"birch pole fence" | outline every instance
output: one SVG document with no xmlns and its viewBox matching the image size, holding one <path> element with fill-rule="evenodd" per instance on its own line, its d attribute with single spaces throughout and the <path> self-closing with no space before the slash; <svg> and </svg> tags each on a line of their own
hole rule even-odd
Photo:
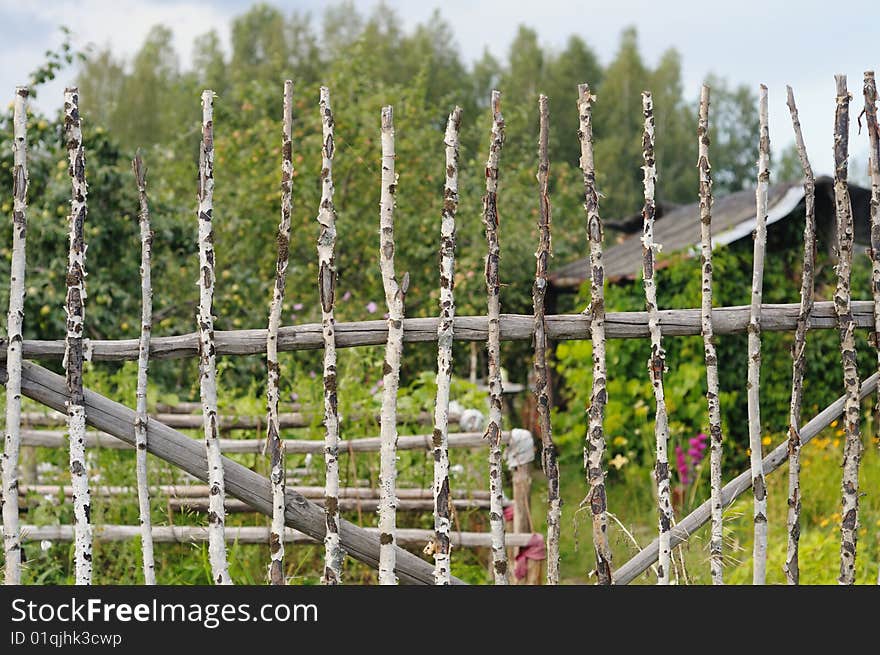
<svg viewBox="0 0 880 655">
<path fill-rule="evenodd" d="M 148 200 L 146 190 L 146 169 L 139 151 L 131 163 L 138 191 L 139 203 L 139 220 L 141 243 L 141 290 L 142 294 L 141 328 L 136 393 L 136 412 L 135 431 L 136 453 L 136 476 L 144 578 L 146 585 L 156 585 L 154 554 L 153 549 L 147 465 L 147 427 L 148 423 L 147 402 L 147 390 L 150 342 L 152 326 L 152 297 L 151 266 L 153 233 L 151 229 Z"/>
<path fill-rule="evenodd" d="M 381 138 L 382 156 L 380 212 L 380 266 L 388 311 L 388 334 L 383 372 L 383 390 L 380 429 L 382 444 L 380 459 L 380 488 L 379 523 L 381 548 L 379 570 L 379 584 L 392 585 L 397 583 L 395 572 L 396 555 L 395 544 L 396 520 L 397 397 L 403 341 L 404 298 L 408 284 L 408 274 L 398 283 L 394 266 L 394 213 L 397 178 L 395 171 L 395 150 L 392 106 L 384 106 L 381 112 Z"/>
<path fill-rule="evenodd" d="M 562 501 L 559 490 L 559 472 L 556 447 L 553 441 L 550 412 L 549 376 L 547 362 L 548 343 L 546 333 L 545 298 L 548 282 L 548 270 L 549 260 L 552 255 L 551 228 L 551 205 L 549 195 L 549 172 L 550 166 L 548 150 L 549 132 L 549 113 L 547 96 L 541 94 L 539 98 L 539 131 L 538 154 L 539 218 L 538 222 L 539 242 L 536 254 L 536 274 L 533 289 L 533 303 L 535 318 L 534 365 L 535 375 L 535 395 L 542 446 L 542 465 L 547 478 L 548 492 L 547 527 L 547 584 L 554 585 L 559 584 L 559 549 L 561 510 Z"/>
<path fill-rule="evenodd" d="M 804 250 L 801 285 L 801 301 L 792 353 L 792 388 L 788 428 L 789 442 L 789 472 L 787 528 L 788 540 L 786 560 L 784 568 L 788 584 L 799 584 L 799 546 L 801 501 L 800 478 L 800 454 L 801 440 L 800 433 L 801 411 L 803 396 L 803 383 L 806 366 L 806 338 L 814 302 L 814 283 L 816 240 L 815 225 L 815 186 L 814 175 L 807 154 L 792 87 L 787 87 L 788 106 L 791 114 L 797 151 L 804 175 L 805 216 L 804 239 Z"/>
<path fill-rule="evenodd" d="M 860 429 L 859 384 L 854 333 L 855 324 L 851 304 L 851 272 L 853 252 L 854 226 L 847 178 L 848 168 L 849 104 L 851 97 L 847 90 L 846 75 L 835 75 L 837 93 L 834 128 L 834 192 L 837 223 L 837 285 L 833 297 L 837 314 L 843 379 L 846 398 L 844 416 L 845 441 L 843 458 L 840 565 L 839 584 L 855 584 L 855 564 L 858 535 L 859 479 L 858 474 L 862 451 Z"/>
<path fill-rule="evenodd" d="M 19 523 L 18 474 L 21 439 L 21 376 L 26 264 L 27 198 L 28 178 L 27 155 L 27 101 L 29 92 L 27 87 L 17 87 L 13 105 L 13 234 L 9 305 L 7 331 L 8 335 L 7 366 L 9 373 L 6 389 L 6 405 L 5 409 L 6 431 L 0 469 L 2 473 L 2 492 L 0 498 L 2 509 L 5 567 L 5 583 L 12 585 L 21 584 L 21 548 Z"/>
<path fill-rule="evenodd" d="M 340 545 L 338 505 L 339 487 L 339 426 L 337 400 L 337 365 L 334 309 L 336 286 L 335 246 L 336 242 L 336 213 L 333 201 L 334 189 L 332 171 L 333 158 L 335 150 L 334 125 L 329 89 L 321 86 L 319 102 L 322 125 L 322 145 L 321 198 L 317 219 L 320 226 L 320 232 L 317 245 L 319 265 L 319 293 L 322 315 L 322 334 L 324 347 L 323 368 L 323 389 L 325 437 L 324 441 L 325 483 L 324 503 L 326 516 L 325 561 L 322 584 L 333 585 L 341 583 L 342 568 L 344 553 Z"/>
<path fill-rule="evenodd" d="M 643 247 L 643 276 L 651 346 L 648 368 L 656 406 L 655 426 L 656 456 L 655 477 L 657 488 L 659 527 L 659 555 L 657 571 L 657 582 L 661 585 L 669 584 L 671 550 L 669 533 L 673 516 L 670 494 L 667 447 L 668 443 L 668 421 L 663 384 L 663 378 L 666 367 L 665 352 L 662 345 L 662 330 L 658 318 L 657 295 L 654 274 L 656 266 L 655 259 L 660 244 L 655 244 L 653 233 L 656 210 L 655 202 L 656 166 L 654 151 L 654 119 L 653 100 L 650 92 L 644 91 L 642 95 L 644 120 L 643 148 L 644 170 Z"/>
<path fill-rule="evenodd" d="M 713 585 L 723 584 L 723 510 L 721 497 L 723 438 L 720 407 L 720 391 L 717 355 L 715 346 L 713 312 L 712 230 L 711 225 L 713 199 L 711 166 L 709 156 L 709 122 L 710 88 L 704 84 L 701 88 L 698 127 L 698 159 L 701 238 L 701 331 L 703 340 L 707 382 L 707 401 L 710 437 L 710 474 L 711 530 L 709 546 L 710 556 L 710 573 Z"/>
<path fill-rule="evenodd" d="M 285 452 L 280 433 L 278 416 L 279 406 L 280 367 L 278 359 L 277 343 L 285 290 L 290 244 L 293 165 L 292 158 L 292 120 L 293 84 L 291 80 L 285 80 L 283 90 L 282 116 L 281 215 L 276 238 L 277 244 L 276 273 L 268 321 L 266 350 L 267 374 L 267 442 L 270 459 L 270 478 L 272 482 L 273 506 L 269 541 L 270 557 L 268 576 L 271 585 L 283 585 L 284 527 Z"/>
<path fill-rule="evenodd" d="M 213 303 L 215 279 L 215 258 L 213 231 L 214 148 L 213 125 L 213 91 L 205 90 L 202 94 L 203 115 L 199 165 L 198 218 L 199 274 L 198 278 L 199 300 L 197 319 L 199 330 L 199 355 L 200 392 L 203 411 L 203 425 L 206 448 L 210 489 L 210 511 L 208 515 L 209 557 L 213 581 L 217 584 L 230 584 L 224 535 L 225 513 L 224 507 L 225 493 L 224 471 L 218 436 L 218 420 L 216 376 L 216 351 L 214 343 L 213 316 Z"/>
<path fill-rule="evenodd" d="M 454 291 L 455 222 L 458 200 L 459 131 L 461 123 L 462 109 L 456 106 L 448 118 L 444 141 L 446 162 L 443 211 L 441 217 L 439 322 L 438 326 L 437 387 L 434 416 L 433 449 L 433 476 L 434 528 L 433 555 L 435 563 L 434 576 L 436 585 L 450 585 L 450 532 L 451 526 L 449 468 L 449 402 L 453 360 L 452 350 L 454 337 L 453 327 L 455 314 Z"/>
<path fill-rule="evenodd" d="M 85 265 L 86 244 L 84 238 L 84 225 L 87 214 L 87 200 L 88 188 L 85 175 L 85 155 L 82 137 L 78 88 L 64 89 L 64 128 L 72 190 L 69 223 L 69 247 L 66 304 L 66 332 L 64 364 L 68 394 L 67 409 L 67 422 L 69 434 L 69 456 L 71 479 L 74 488 L 75 548 L 75 579 L 77 585 L 90 585 L 92 578 L 92 527 L 90 523 L 90 500 L 87 464 L 85 456 L 85 437 L 86 415 L 83 396 L 84 325 L 86 292 L 85 287 L 86 270 Z"/>
<path fill-rule="evenodd" d="M 759 119 L 760 129 L 758 171 L 756 193 L 756 226 L 754 240 L 753 271 L 750 314 L 748 330 L 748 369 L 747 392 L 750 459 L 754 505 L 753 585 L 765 585 L 767 550 L 767 493 L 762 462 L 762 441 L 760 411 L 760 381 L 762 298 L 769 180 L 769 140 L 767 87 L 761 84 L 759 98 Z"/>
<path fill-rule="evenodd" d="M 590 505 L 593 527 L 592 532 L 597 565 L 596 570 L 599 584 L 608 585 L 612 583 L 611 567 L 612 559 L 607 532 L 607 505 L 603 464 L 605 446 L 604 425 L 604 413 L 607 400 L 605 342 L 604 265 L 602 258 L 603 240 L 603 226 L 599 211 L 598 192 L 596 188 L 592 127 L 592 103 L 595 99 L 586 83 L 578 86 L 579 136 L 581 148 L 580 164 L 583 174 L 587 233 L 590 247 L 591 287 L 591 302 L 585 313 L 589 316 L 592 347 L 593 378 L 588 415 L 587 439 L 584 451 L 587 480 L 590 487 L 586 501 Z"/>
<path fill-rule="evenodd" d="M 486 193 L 483 200 L 483 221 L 485 228 L 488 249 L 485 268 L 488 325 L 487 346 L 489 401 L 489 413 L 486 435 L 489 447 L 490 527 L 492 535 L 492 568 L 495 585 L 508 585 L 508 563 L 504 540 L 503 493 L 501 441 L 502 413 L 502 384 L 500 366 L 500 284 L 499 275 L 500 247 L 498 233 L 499 219 L 497 205 L 497 192 L 500 156 L 505 137 L 505 125 L 501 109 L 501 93 L 493 89 L 490 104 L 493 114 L 493 121 L 488 159 L 486 166 Z"/>
</svg>

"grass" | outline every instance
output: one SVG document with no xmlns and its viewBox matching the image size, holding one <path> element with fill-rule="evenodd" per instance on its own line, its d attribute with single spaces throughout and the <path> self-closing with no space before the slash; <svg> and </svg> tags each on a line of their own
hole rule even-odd
<svg viewBox="0 0 880 655">
<path fill-rule="evenodd" d="M 802 584 L 836 584 L 839 571 L 839 539 L 843 439 L 841 429 L 833 425 L 804 447 L 802 454 L 802 504 L 800 550 L 800 580 Z M 630 464 L 611 475 L 607 486 L 608 508 L 626 529 L 609 519 L 609 535 L 615 566 L 619 566 L 639 551 L 632 539 L 644 547 L 657 536 L 653 473 L 645 467 Z M 562 520 L 560 576 L 564 584 L 592 584 L 596 579 L 588 574 L 595 564 L 589 509 L 578 510 L 586 492 L 586 484 L 576 461 L 562 467 L 561 492 L 564 500 Z M 873 584 L 877 582 L 880 557 L 880 499 L 875 491 L 880 485 L 880 453 L 875 439 L 866 439 L 870 444 L 866 446 L 860 470 L 860 524 L 857 558 L 857 584 Z M 749 584 L 752 578 L 752 497 L 750 489 L 724 511 L 725 560 L 724 577 L 728 584 Z M 767 584 L 785 584 L 783 567 L 787 545 L 787 521 L 788 465 L 767 476 L 769 522 Z M 688 542 L 675 551 L 675 578 L 679 584 L 710 584 L 708 553 L 708 524 L 695 533 Z M 676 519 L 680 520 L 703 501 L 709 492 L 705 471 L 695 482 L 699 489 L 689 489 L 685 506 L 676 509 Z M 545 530 L 543 482 L 538 473 L 532 507 L 536 530 Z M 656 579 L 650 569 L 635 580 L 634 584 L 653 584 Z"/>
</svg>

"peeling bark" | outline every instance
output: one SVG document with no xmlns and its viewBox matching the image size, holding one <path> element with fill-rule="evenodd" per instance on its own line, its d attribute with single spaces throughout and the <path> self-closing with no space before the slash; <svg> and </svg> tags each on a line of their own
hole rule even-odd
<svg viewBox="0 0 880 655">
<path fill-rule="evenodd" d="M 846 400 L 843 418 L 845 433 L 842 486 L 840 573 L 839 584 L 853 584 L 855 579 L 855 566 L 858 532 L 859 481 L 858 476 L 862 447 L 860 432 L 859 381 L 854 334 L 855 324 L 851 304 L 851 274 L 854 232 L 852 211 L 847 179 L 848 167 L 849 104 L 851 97 L 847 91 L 845 75 L 835 75 L 837 89 L 834 132 L 834 158 L 835 162 L 834 189 L 837 224 L 837 284 L 834 295 L 834 302 L 837 315 L 843 377 Z"/>
<path fill-rule="evenodd" d="M 337 401 L 337 364 L 334 308 L 337 276 L 335 264 L 336 214 L 333 202 L 334 190 L 332 172 L 333 157 L 335 149 L 334 136 L 334 124 L 328 87 L 320 87 L 320 109 L 322 124 L 322 170 L 321 174 L 322 194 L 317 219 L 321 229 L 317 245 L 319 268 L 318 286 L 322 312 L 322 334 L 324 346 L 323 370 L 325 487 L 326 534 L 325 539 L 325 565 L 321 583 L 331 585 L 340 584 L 344 554 L 340 544 L 338 504 L 339 488 L 339 427 Z"/>
<path fill-rule="evenodd" d="M 148 429 L 147 394 L 150 343 L 152 324 L 152 304 L 151 261 L 153 234 L 151 228 L 148 201 L 146 190 L 146 168 L 138 151 L 132 163 L 133 171 L 138 189 L 139 203 L 139 219 L 141 243 L 141 273 L 142 309 L 136 395 L 136 419 L 134 427 L 136 446 L 136 472 L 143 569 L 145 585 L 156 585 L 154 554 L 153 548 L 147 468 L 147 433 Z"/>
<path fill-rule="evenodd" d="M 788 537 L 787 555 L 784 567 L 788 584 L 799 584 L 799 567 L 798 554 L 800 530 L 801 493 L 800 488 L 800 450 L 801 446 L 800 427 L 803 392 L 803 382 L 806 366 L 806 338 L 814 301 L 814 278 L 816 245 L 815 222 L 815 189 L 813 172 L 808 158 L 792 89 L 787 87 L 788 105 L 791 114 L 797 150 L 804 174 L 805 216 L 803 265 L 800 295 L 801 299 L 792 352 L 792 391 L 790 407 L 788 432 L 789 438 L 789 474 L 787 527 Z"/>
<path fill-rule="evenodd" d="M 0 459 L 0 470 L 2 474 L 2 491 L 0 501 L 2 508 L 5 566 L 5 584 L 14 585 L 21 584 L 21 539 L 19 523 L 18 474 L 21 439 L 21 375 L 26 266 L 27 196 L 28 181 L 27 152 L 27 100 L 29 92 L 27 87 L 17 87 L 14 101 L 13 120 L 13 231 L 8 326 L 6 405 L 5 412 L 6 428 L 4 450 Z"/>
<path fill-rule="evenodd" d="M 553 441 L 550 415 L 551 403 L 549 391 L 549 376 L 546 358 L 548 347 L 545 310 L 545 297 L 548 281 L 548 270 L 549 260 L 552 255 L 551 228 L 551 205 L 549 195 L 549 172 L 550 166 L 548 150 L 549 130 L 549 113 L 547 96 L 539 95 L 539 102 L 538 180 L 539 190 L 539 243 L 536 255 L 536 275 L 532 294 L 535 319 L 534 363 L 535 377 L 535 393 L 539 425 L 542 443 L 542 464 L 548 483 L 547 543 L 547 583 L 555 586 L 559 581 L 559 543 L 562 499 L 559 490 L 559 472 L 556 447 Z"/>
<path fill-rule="evenodd" d="M 652 96 L 650 92 L 642 92 L 644 121 L 643 148 L 644 167 L 643 250 L 643 276 L 651 346 L 651 354 L 647 364 L 655 400 L 656 409 L 655 426 L 656 454 L 655 478 L 657 486 L 659 521 L 659 555 L 657 571 L 658 585 L 669 585 L 670 561 L 670 530 L 673 521 L 668 468 L 668 420 L 663 383 L 663 376 L 666 368 L 665 353 L 662 344 L 662 331 L 658 314 L 656 282 L 654 276 L 656 266 L 655 257 L 660 245 L 654 243 L 653 230 L 656 211 L 655 198 L 656 176 L 656 164 L 654 152 L 654 138 L 655 132 Z"/>
<path fill-rule="evenodd" d="M 383 371 L 383 393 L 381 414 L 380 489 L 379 518 L 380 542 L 379 583 L 383 585 L 397 585 L 395 540 L 396 524 L 397 397 L 403 341 L 404 300 L 408 282 L 408 274 L 398 283 L 394 267 L 394 229 L 393 218 L 397 180 L 395 172 L 395 150 L 392 106 L 384 106 L 381 113 L 381 134 L 382 158 L 380 212 L 380 266 L 388 311 L 388 333 Z"/>
<path fill-rule="evenodd" d="M 278 415 L 280 372 L 277 347 L 278 331 L 281 320 L 288 264 L 291 226 L 291 192 L 293 174 L 292 151 L 292 120 L 293 84 L 291 80 L 285 80 L 283 92 L 281 189 L 281 216 L 276 237 L 277 243 L 276 274 L 268 321 L 267 338 L 267 442 L 270 460 L 270 479 L 272 484 L 273 508 L 270 531 L 270 561 L 268 574 L 270 585 L 283 585 L 284 530 L 285 460 L 284 445 L 281 439 Z"/>
<path fill-rule="evenodd" d="M 67 88 L 64 94 L 64 125 L 69 164 L 68 171 L 72 182 L 71 211 L 69 217 L 69 252 L 67 278 L 66 311 L 67 316 L 64 363 L 68 394 L 67 408 L 70 451 L 69 460 L 72 485 L 74 489 L 75 553 L 75 579 L 77 585 L 90 585 L 92 577 L 92 527 L 90 523 L 90 501 L 88 473 L 84 447 L 86 418 L 83 396 L 83 364 L 84 354 L 83 335 L 86 291 L 85 286 L 85 256 L 87 247 L 84 240 L 84 225 L 87 214 L 87 198 L 88 188 L 85 176 L 85 157 L 82 139 L 78 88 Z"/>
<path fill-rule="evenodd" d="M 504 130 L 505 125 L 501 110 L 501 93 L 493 89 L 491 97 L 493 120 L 488 160 L 486 166 L 486 193 L 483 199 L 483 222 L 485 227 L 488 250 L 485 267 L 485 277 L 488 301 L 488 331 L 487 346 L 489 398 L 490 408 L 485 436 L 489 444 L 490 529 L 492 538 L 492 568 L 495 584 L 508 585 L 508 567 L 507 554 L 504 547 L 503 480 L 501 444 L 502 412 L 502 384 L 500 368 L 500 289 L 499 272 L 500 250 L 498 234 L 499 219 L 497 207 L 497 192 L 500 154 L 505 138 Z"/>
<path fill-rule="evenodd" d="M 198 198 L 199 250 L 199 303 L 198 307 L 200 392 L 203 412 L 203 422 L 208 466 L 210 511 L 208 515 L 209 555 L 213 583 L 218 584 L 232 584 L 229 576 L 224 535 L 225 513 L 224 507 L 225 493 L 224 471 L 218 436 L 218 420 L 216 376 L 216 355 L 214 341 L 213 314 L 213 303 L 215 279 L 215 259 L 213 227 L 214 151 L 213 124 L 213 91 L 205 90 L 202 94 L 203 116 L 200 149 Z"/>
<path fill-rule="evenodd" d="M 449 116 L 445 133 L 446 177 L 444 191 L 444 203 L 441 221 L 440 267 L 440 314 L 438 326 L 437 391 L 435 404 L 433 442 L 434 474 L 433 480 L 434 522 L 435 531 L 433 556 L 435 561 L 434 577 L 437 585 L 450 585 L 450 531 L 451 527 L 448 438 L 449 400 L 453 361 L 452 350 L 454 335 L 453 326 L 455 313 L 454 292 L 455 219 L 458 203 L 459 132 L 462 110 L 457 105 Z"/>
<path fill-rule="evenodd" d="M 603 465 L 605 447 L 604 416 L 607 399 L 606 378 L 604 285 L 604 265 L 602 259 L 603 226 L 599 211 L 599 195 L 596 187 L 593 148 L 591 107 L 595 99 L 586 83 L 578 86 L 579 136 L 581 151 L 580 163 L 584 180 L 585 209 L 590 250 L 591 282 L 591 303 L 585 313 L 589 315 L 591 328 L 593 376 L 590 402 L 588 410 L 588 425 L 585 449 L 585 466 L 587 480 L 590 488 L 588 498 L 591 509 L 593 528 L 593 538 L 597 564 L 596 568 L 599 584 L 607 585 L 612 583 L 612 558 L 607 532 L 607 506 Z"/>
<path fill-rule="evenodd" d="M 710 90 L 708 86 L 702 85 L 698 127 L 698 163 L 701 231 L 701 328 L 707 377 L 707 399 L 710 439 L 710 495 L 712 514 L 710 545 L 710 572 L 713 584 L 723 584 L 723 511 L 721 498 L 723 439 L 720 406 L 720 390 L 713 321 L 713 280 L 711 216 L 713 201 L 711 166 L 709 156 L 709 118 Z"/>
<path fill-rule="evenodd" d="M 759 112 L 760 130 L 758 171 L 756 193 L 756 227 L 754 239 L 753 273 L 749 324 L 748 329 L 748 368 L 747 391 L 750 456 L 754 504 L 753 585 L 765 585 L 767 549 L 767 495 L 762 462 L 762 442 L 760 410 L 761 319 L 763 281 L 769 179 L 769 141 L 767 95 L 767 86 L 760 85 Z"/>
</svg>

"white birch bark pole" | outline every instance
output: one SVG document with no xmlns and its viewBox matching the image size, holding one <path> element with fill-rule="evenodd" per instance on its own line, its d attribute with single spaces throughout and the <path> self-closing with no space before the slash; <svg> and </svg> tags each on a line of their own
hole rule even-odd
<svg viewBox="0 0 880 655">
<path fill-rule="evenodd" d="M 713 321 L 713 281 L 711 216 L 713 200 L 711 168 L 709 156 L 709 118 L 710 88 L 703 84 L 701 92 L 698 127 L 698 159 L 701 235 L 701 330 L 704 346 L 704 355 L 707 377 L 707 399 L 710 439 L 710 495 L 712 514 L 710 541 L 710 573 L 713 584 L 723 584 L 723 508 L 721 490 L 723 485 L 722 473 L 723 438 L 720 407 L 720 390 Z"/>
<path fill-rule="evenodd" d="M 874 71 L 866 71 L 864 75 L 864 90 L 866 122 L 870 145 L 869 164 L 871 180 L 871 198 L 870 207 L 871 229 L 871 242 L 870 255 L 872 263 L 872 292 L 874 304 L 874 345 L 877 350 L 878 362 L 878 370 L 880 370 L 880 128 L 878 124 L 876 103 L 877 99 L 877 92 Z M 880 395 L 878 395 L 878 406 L 880 406 Z"/>
<path fill-rule="evenodd" d="M 766 241 L 766 229 L 769 177 L 769 141 L 767 95 L 767 87 L 761 84 L 759 100 L 759 114 L 760 130 L 758 171 L 756 193 L 756 227 L 754 239 L 753 272 L 748 338 L 748 367 L 747 390 L 750 457 L 754 504 L 753 585 L 765 585 L 767 548 L 767 495 L 762 462 L 762 441 L 760 411 L 761 318 L 764 260 Z"/>
<path fill-rule="evenodd" d="M 380 488 L 379 516 L 380 546 L 379 583 L 383 585 L 397 585 L 395 543 L 396 523 L 397 397 L 403 340 L 404 297 L 408 283 L 408 275 L 404 275 L 402 282 L 398 285 L 394 267 L 394 228 L 393 224 L 397 178 L 395 171 L 395 150 L 392 106 L 384 106 L 381 112 L 381 136 L 382 158 L 380 212 L 380 266 L 388 311 L 388 333 L 383 371 L 383 393 L 381 413 Z"/>
<path fill-rule="evenodd" d="M 501 93 L 493 89 L 491 97 L 493 120 L 489 153 L 486 168 L 486 193 L 483 200 L 483 222 L 485 227 L 488 250 L 485 268 L 485 278 L 487 290 L 488 352 L 489 415 L 485 435 L 489 445 L 490 529 L 492 537 L 492 567 L 495 585 L 508 585 L 508 564 L 504 541 L 503 490 L 501 440 L 502 414 L 502 384 L 500 368 L 500 289 L 499 272 L 500 250 L 498 231 L 499 220 L 497 206 L 497 192 L 500 154 L 504 141 L 504 120 L 501 111 Z"/>
<path fill-rule="evenodd" d="M 434 577 L 436 585 L 449 585 L 451 581 L 450 560 L 450 532 L 451 528 L 448 435 L 450 386 L 453 362 L 452 352 L 454 335 L 453 326 L 455 314 L 454 291 L 455 221 L 458 202 L 459 133 L 462 110 L 457 105 L 449 115 L 444 139 L 446 162 L 446 176 L 444 190 L 444 202 L 441 223 L 440 266 L 440 314 L 438 327 L 437 388 L 434 416 L 433 447 L 434 469 L 433 485 L 434 517 Z"/>
<path fill-rule="evenodd" d="M 334 190 L 332 172 L 333 155 L 335 150 L 333 117 L 328 87 L 320 87 L 320 108 L 323 135 L 322 150 L 322 195 L 317 219 L 321 229 L 318 241 L 319 277 L 318 281 L 322 312 L 322 334 L 324 346 L 323 370 L 325 438 L 324 443 L 325 471 L 325 508 L 327 529 L 325 539 L 325 565 L 321 583 L 329 585 L 340 584 L 344 554 L 340 544 L 338 504 L 339 488 L 339 429 L 337 399 L 337 364 L 334 309 L 336 285 L 335 250 L 336 236 L 336 214 L 333 202 Z"/>
<path fill-rule="evenodd" d="M 283 304 L 288 264 L 291 226 L 291 191 L 293 174 L 292 151 L 292 120 L 293 82 L 286 79 L 283 90 L 281 192 L 281 216 L 276 237 L 277 243 L 276 275 L 268 320 L 267 339 L 267 440 L 270 459 L 270 477 L 272 485 L 273 505 L 269 542 L 270 558 L 268 577 L 271 585 L 284 585 L 283 561 L 284 549 L 285 466 L 284 445 L 281 439 L 278 416 L 280 373 L 278 357 L 277 342 Z"/>
<path fill-rule="evenodd" d="M 586 83 L 578 86 L 579 134 L 581 152 L 580 163 L 584 180 L 584 205 L 587 221 L 587 230 L 590 247 L 591 287 L 591 301 L 586 313 L 590 315 L 593 373 L 586 444 L 584 449 L 586 476 L 590 488 L 588 498 L 591 509 L 593 528 L 593 539 L 597 564 L 596 569 L 599 584 L 608 585 L 612 583 L 612 559 L 607 532 L 607 504 L 603 463 L 605 447 L 604 426 L 604 413 L 607 400 L 605 344 L 604 267 L 602 259 L 603 226 L 599 211 L 599 195 L 596 188 L 592 128 L 591 106 L 595 99 Z"/>
<path fill-rule="evenodd" d="M 213 320 L 213 303 L 215 279 L 215 259 L 213 227 L 214 151 L 213 124 L 213 91 L 205 90 L 202 94 L 203 117 L 200 150 L 198 199 L 199 245 L 199 303 L 198 307 L 200 392 L 203 412 L 203 424 L 208 466 L 210 510 L 208 514 L 209 556 L 213 582 L 217 584 L 232 584 L 229 576 L 224 535 L 225 511 L 224 507 L 225 489 L 223 465 L 218 436 L 216 369 Z"/>
<path fill-rule="evenodd" d="M 92 527 L 90 523 L 90 501 L 88 473 L 85 455 L 85 432 L 86 420 L 83 389 L 83 335 L 86 291 L 85 286 L 85 256 L 87 247 L 84 240 L 84 225 L 87 214 L 87 197 L 88 189 L 85 176 L 85 156 L 82 138 L 78 88 L 64 89 L 65 139 L 68 152 L 69 172 L 72 184 L 71 211 L 69 218 L 69 249 L 66 304 L 66 331 L 64 364 L 68 394 L 67 409 L 67 420 L 69 435 L 69 458 L 74 508 L 75 532 L 75 580 L 77 585 L 90 585 L 92 577 Z"/>
<path fill-rule="evenodd" d="M 21 441 L 21 376 L 26 264 L 27 196 L 28 179 L 27 156 L 27 100 L 29 92 L 27 87 L 16 87 L 13 114 L 13 237 L 7 336 L 8 340 L 7 359 L 8 380 L 6 386 L 6 405 L 5 410 L 6 428 L 4 448 L 0 465 L 2 472 L 2 507 L 5 565 L 5 583 L 11 585 L 21 584 L 21 550 L 19 520 L 18 477 L 19 456 Z"/>
<path fill-rule="evenodd" d="M 845 433 L 842 485 L 840 571 L 839 584 L 853 584 L 855 580 L 855 564 L 858 533 L 859 480 L 858 475 L 862 449 L 860 430 L 859 381 L 854 334 L 855 323 L 852 312 L 850 279 L 853 253 L 854 226 L 847 178 L 848 174 L 849 96 L 846 75 L 834 75 L 837 88 L 834 141 L 834 189 L 837 223 L 837 243 L 838 247 L 837 282 L 834 297 L 840 340 L 841 361 L 846 402 L 843 416 Z"/>
<path fill-rule="evenodd" d="M 643 247 L 643 277 L 651 345 L 651 354 L 647 364 L 655 399 L 656 411 L 655 424 L 656 458 L 655 477 L 658 495 L 659 553 L 657 572 L 657 582 L 661 585 L 669 585 L 670 563 L 670 532 L 672 521 L 672 511 L 668 467 L 668 420 L 663 383 L 663 377 L 666 366 L 658 312 L 655 274 L 655 257 L 659 244 L 654 243 L 653 230 L 656 211 L 655 198 L 656 174 L 656 163 L 654 153 L 654 120 L 652 94 L 646 91 L 642 93 L 644 121 L 643 148 L 644 170 Z"/>
<path fill-rule="evenodd" d="M 559 491 L 559 472 L 556 447 L 553 441 L 550 413 L 549 375 L 546 358 L 548 345 L 546 328 L 545 297 L 548 281 L 548 271 L 549 259 L 552 255 L 551 228 L 552 215 L 549 194 L 549 172 L 550 166 L 548 150 L 549 132 L 549 110 L 547 97 L 542 94 L 539 98 L 539 131 L 538 154 L 539 161 L 537 177 L 539 186 L 539 244 L 536 253 L 536 275 L 533 290 L 533 305 L 535 317 L 534 365 L 535 375 L 535 393 L 539 425 L 542 443 L 542 466 L 547 477 L 548 491 L 547 532 L 547 584 L 556 586 L 559 581 L 559 543 L 562 500 Z"/>
<path fill-rule="evenodd" d="M 137 183 L 139 199 L 139 219 L 141 243 L 141 255 L 142 309 L 136 395 L 136 419 L 134 429 L 136 445 L 136 472 L 143 569 L 145 585 L 156 585 L 154 554 L 153 548 L 147 466 L 147 435 L 148 429 L 147 390 L 150 342 L 152 326 L 151 256 L 153 236 L 150 224 L 148 200 L 146 190 L 146 169 L 138 151 L 132 163 L 133 172 Z"/>
<path fill-rule="evenodd" d="M 787 86 L 788 106 L 790 110 L 798 154 L 804 174 L 805 217 L 804 238 L 804 251 L 801 286 L 801 299 L 793 348 L 792 383 L 788 433 L 789 437 L 789 476 L 787 529 L 788 537 L 787 554 L 784 569 L 788 584 L 799 584 L 799 561 L 798 556 L 800 529 L 801 496 L 800 487 L 800 454 L 801 444 L 800 427 L 803 392 L 803 382 L 806 366 L 806 338 L 814 301 L 814 278 L 816 245 L 815 224 L 815 193 L 814 176 L 807 154 L 792 88 Z"/>
</svg>

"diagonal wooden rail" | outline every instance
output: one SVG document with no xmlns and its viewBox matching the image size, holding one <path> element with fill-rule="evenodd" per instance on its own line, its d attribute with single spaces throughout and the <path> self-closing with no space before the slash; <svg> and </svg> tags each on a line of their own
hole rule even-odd
<svg viewBox="0 0 880 655">
<path fill-rule="evenodd" d="M 148 427 L 148 452 L 178 467 L 203 481 L 207 481 L 207 462 L 205 450 L 200 441 L 192 439 L 161 423 L 150 420 Z M 136 415 L 134 411 L 99 394 L 86 390 L 85 397 L 87 423 L 97 429 L 108 433 L 130 444 L 135 445 L 134 426 Z M 229 495 L 245 502 L 261 513 L 272 516 L 272 494 L 270 480 L 223 456 L 226 490 Z M 22 394 L 60 412 L 64 409 L 67 395 L 64 378 L 31 362 L 24 362 L 22 369 Z M 322 508 L 291 489 L 286 489 L 285 524 L 306 534 L 319 542 L 325 537 L 325 514 Z M 376 535 L 346 521 L 340 521 L 340 535 L 343 548 L 354 558 L 377 569 L 379 559 L 379 540 Z M 398 547 L 396 554 L 396 572 L 401 582 L 413 584 L 433 584 L 433 565 Z M 5 366 L 0 366 L 0 383 L 5 384 L 7 375 Z M 464 584 L 461 580 L 453 577 L 452 584 Z"/>
<path fill-rule="evenodd" d="M 632 581 L 658 560 L 659 541 L 655 540 L 615 572 L 614 585 L 625 585 Z M 676 525 L 671 532 L 671 548 L 688 540 L 693 533 L 708 522 L 711 516 L 711 499 L 702 504 Z M 846 396 L 839 398 L 823 410 L 801 428 L 800 434 L 801 446 L 807 443 L 843 414 Z M 751 470 L 746 470 L 722 488 L 722 502 L 724 507 L 728 506 L 739 496 L 751 488 Z M 777 446 L 762 461 L 765 476 L 779 468 L 788 458 L 788 438 Z M 864 399 L 877 389 L 880 373 L 875 373 L 862 383 L 859 398 Z"/>
</svg>

